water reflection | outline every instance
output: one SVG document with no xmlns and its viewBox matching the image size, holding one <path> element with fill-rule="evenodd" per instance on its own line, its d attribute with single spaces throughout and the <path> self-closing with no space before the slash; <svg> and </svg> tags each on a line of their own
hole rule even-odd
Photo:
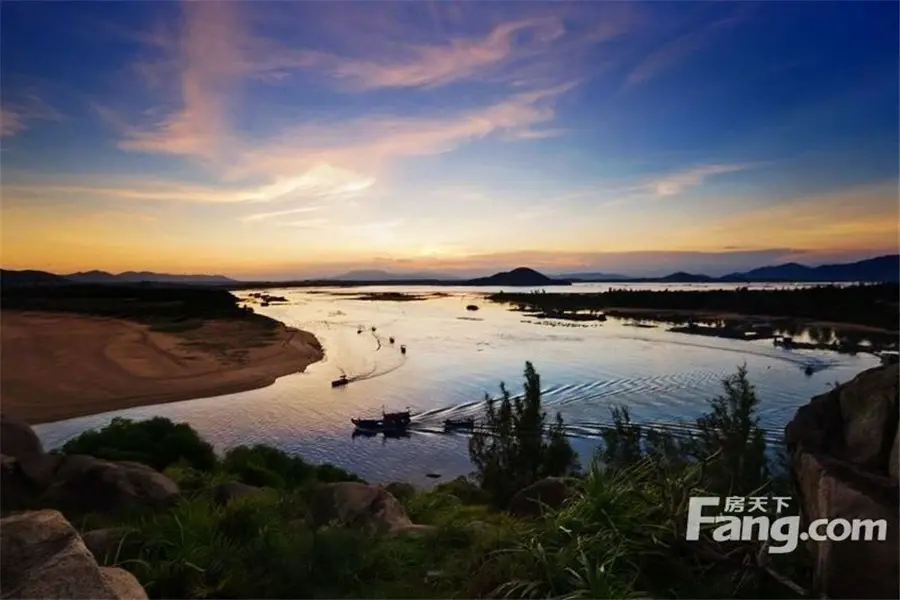
<svg viewBox="0 0 900 600">
<path fill-rule="evenodd" d="M 635 327 L 633 320 L 580 323 L 541 322 L 483 301 L 477 293 L 464 291 L 427 300 L 382 302 L 336 297 L 314 290 L 269 290 L 289 301 L 256 310 L 316 334 L 326 350 L 326 358 L 300 374 L 283 377 L 270 387 L 243 393 L 115 412 L 35 427 L 43 442 L 52 449 L 85 429 L 103 426 L 115 415 L 139 419 L 158 415 L 190 423 L 220 451 L 241 444 L 265 443 L 317 462 L 331 462 L 372 481 L 406 480 L 419 485 L 434 485 L 427 472 L 449 477 L 469 472 L 466 433 L 443 433 L 444 420 L 479 416 L 485 393 L 496 396 L 503 381 L 514 394 L 520 392 L 524 362 L 530 359 L 541 375 L 547 414 L 563 413 L 575 449 L 585 457 L 595 449 L 613 404 L 628 404 L 634 421 L 662 425 L 691 421 L 707 409 L 707 401 L 721 392 L 721 378 L 744 362 L 760 397 L 760 421 L 770 439 L 778 439 L 797 406 L 828 390 L 833 381 L 845 381 L 880 362 L 868 354 L 852 356 L 821 350 L 792 350 L 773 346 L 771 341 L 746 341 L 672 333 L 661 327 Z M 408 408 L 413 412 L 413 426 L 401 437 L 355 435 L 351 419 Z M 353 380 L 347 386 L 332 388 L 330 383 L 343 373 Z M 469 304 L 479 305 L 477 321 L 470 318 Z"/>
</svg>

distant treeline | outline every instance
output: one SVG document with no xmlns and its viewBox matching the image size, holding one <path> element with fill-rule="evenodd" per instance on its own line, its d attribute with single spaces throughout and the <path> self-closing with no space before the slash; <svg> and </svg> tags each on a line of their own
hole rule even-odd
<svg viewBox="0 0 900 600">
<path fill-rule="evenodd" d="M 823 321 L 870 326 L 896 331 L 900 330 L 900 283 L 842 286 L 830 285 L 796 289 L 751 290 L 745 287 L 732 290 L 664 291 L 613 289 L 606 292 L 587 294 L 563 293 L 497 293 L 488 298 L 493 301 L 518 305 L 525 309 L 548 312 L 623 309 L 675 310 L 717 312 Z"/>
<path fill-rule="evenodd" d="M 53 286 L 14 287 L 2 289 L 1 299 L 3 310 L 17 310 L 67 312 L 109 317 L 126 318 L 141 321 L 232 318 L 262 317 L 238 306 L 238 299 L 228 291 L 218 289 L 189 286 L 163 286 L 83 284 L 77 285 Z"/>
</svg>

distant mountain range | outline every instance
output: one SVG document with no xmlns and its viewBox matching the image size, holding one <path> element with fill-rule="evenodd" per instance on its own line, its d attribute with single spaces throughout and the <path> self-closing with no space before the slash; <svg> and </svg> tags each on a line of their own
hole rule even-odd
<svg viewBox="0 0 900 600">
<path fill-rule="evenodd" d="M 373 284 L 389 282 L 402 282 L 408 284 L 489 286 L 534 286 L 568 285 L 572 282 L 644 282 L 689 283 L 792 282 L 807 283 L 850 282 L 900 282 L 900 255 L 886 255 L 852 263 L 826 265 L 811 267 L 796 263 L 768 266 L 718 277 L 681 272 L 655 278 L 636 278 L 618 274 L 596 273 L 570 273 L 549 277 L 532 269 L 523 267 L 485 277 L 465 279 L 430 273 L 393 273 L 377 270 L 361 270 L 348 272 L 330 279 L 287 282 L 269 282 L 273 285 L 303 284 L 307 285 L 340 282 Z M 0 270 L 0 283 L 5 286 L 26 285 L 59 285 L 69 283 L 96 283 L 121 284 L 145 282 L 163 284 L 225 285 L 232 288 L 259 282 L 242 282 L 220 275 L 181 275 L 146 272 L 129 272 L 114 274 L 102 271 L 92 271 L 61 275 L 35 270 Z"/>
<path fill-rule="evenodd" d="M 209 284 L 218 284 L 233 283 L 237 281 L 222 275 L 191 274 L 187 275 L 175 274 L 165 274 L 150 272 L 137 272 L 131 271 L 115 274 L 103 271 L 93 270 L 93 271 L 73 273 L 61 276 L 70 281 L 78 283 L 139 283 L 143 282 L 164 283 Z"/>
<path fill-rule="evenodd" d="M 337 281 L 391 281 L 414 280 L 434 280 L 451 281 L 461 279 L 458 277 L 444 274 L 423 272 L 399 273 L 393 273 L 381 270 L 354 270 L 327 279 Z"/>
<path fill-rule="evenodd" d="M 851 263 L 822 265 L 816 268 L 794 263 L 762 267 L 745 272 L 736 272 L 720 277 L 713 277 L 701 274 L 678 272 L 663 277 L 645 278 L 637 278 L 613 274 L 591 273 L 575 273 L 557 276 L 571 281 L 588 282 L 634 281 L 643 282 L 699 283 L 712 282 L 796 282 L 801 283 L 854 282 L 900 282 L 900 255 L 886 255 Z"/>
<path fill-rule="evenodd" d="M 147 283 L 190 284 L 204 285 L 236 283 L 236 280 L 220 275 L 191 275 L 165 274 L 149 272 L 135 272 L 131 271 L 117 274 L 97 270 L 63 275 L 58 275 L 42 271 L 30 270 L 0 270 L 0 281 L 4 285 L 12 286 L 17 285 L 59 285 L 72 283 L 113 284 Z"/>
</svg>

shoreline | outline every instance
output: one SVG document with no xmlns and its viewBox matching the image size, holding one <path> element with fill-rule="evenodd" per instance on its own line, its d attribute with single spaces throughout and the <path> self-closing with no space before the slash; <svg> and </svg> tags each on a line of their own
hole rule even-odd
<svg viewBox="0 0 900 600">
<path fill-rule="evenodd" d="M 198 319 L 186 322 L 151 325 L 130 320 L 70 313 L 3 310 L 0 314 L 2 337 L 3 370 L 0 376 L 0 395 L 3 409 L 32 425 L 43 424 L 135 407 L 219 396 L 268 387 L 282 376 L 305 371 L 308 366 L 324 358 L 324 351 L 315 335 L 273 320 L 247 319 Z"/>
</svg>

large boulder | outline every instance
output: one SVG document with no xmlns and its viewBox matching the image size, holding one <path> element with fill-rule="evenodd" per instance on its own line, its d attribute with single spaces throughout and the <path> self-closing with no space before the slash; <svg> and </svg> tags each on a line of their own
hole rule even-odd
<svg viewBox="0 0 900 600">
<path fill-rule="evenodd" d="M 375 532 L 390 532 L 415 530 L 421 528 L 411 522 L 404 509 L 397 499 L 381 486 L 352 482 L 340 482 L 319 486 L 314 492 L 311 503 L 309 516 L 312 526 L 317 527 L 333 523 L 343 526 Z"/>
<path fill-rule="evenodd" d="M 565 479 L 556 477 L 548 477 L 538 481 L 516 493 L 509 504 L 508 511 L 511 515 L 519 517 L 540 517 L 547 508 L 554 510 L 561 508 L 573 493 L 570 485 Z"/>
<path fill-rule="evenodd" d="M 811 400 L 809 404 L 800 408 L 786 428 L 785 442 L 790 456 L 792 476 L 801 514 L 806 525 L 817 519 L 860 519 L 885 520 L 887 539 L 879 541 L 808 542 L 815 558 L 814 585 L 818 594 L 833 598 L 900 598 L 900 547 L 898 508 L 900 501 L 896 462 L 900 393 L 900 364 L 867 370 L 849 382 Z"/>
<path fill-rule="evenodd" d="M 3 451 L 0 455 L 0 505 L 6 510 L 20 510 L 37 506 L 79 511 L 109 511 L 138 503 L 157 505 L 167 505 L 179 495 L 179 489 L 176 483 L 164 475 L 143 464 L 129 461 L 112 462 L 84 455 L 68 456 L 44 453 L 39 439 L 28 425 L 7 415 L 2 415 L 2 442 Z"/>
<path fill-rule="evenodd" d="M 48 487 L 40 497 L 46 505 L 80 511 L 112 511 L 128 506 L 139 504 L 160 506 L 172 503 L 178 496 L 180 491 L 176 483 L 164 475 L 143 464 L 130 462 L 111 462 L 84 455 L 63 456 Z"/>
<path fill-rule="evenodd" d="M 0 598 L 81 599 L 147 599 L 147 594 L 134 577 L 122 569 L 112 568 L 101 568 L 69 522 L 57 511 L 43 510 L 17 514 L 0 520 Z"/>
<path fill-rule="evenodd" d="M 22 420 L 5 412 L 0 414 L 0 454 L 13 457 L 20 460 L 43 455 L 44 450 L 39 438 L 29 425 Z"/>
</svg>

